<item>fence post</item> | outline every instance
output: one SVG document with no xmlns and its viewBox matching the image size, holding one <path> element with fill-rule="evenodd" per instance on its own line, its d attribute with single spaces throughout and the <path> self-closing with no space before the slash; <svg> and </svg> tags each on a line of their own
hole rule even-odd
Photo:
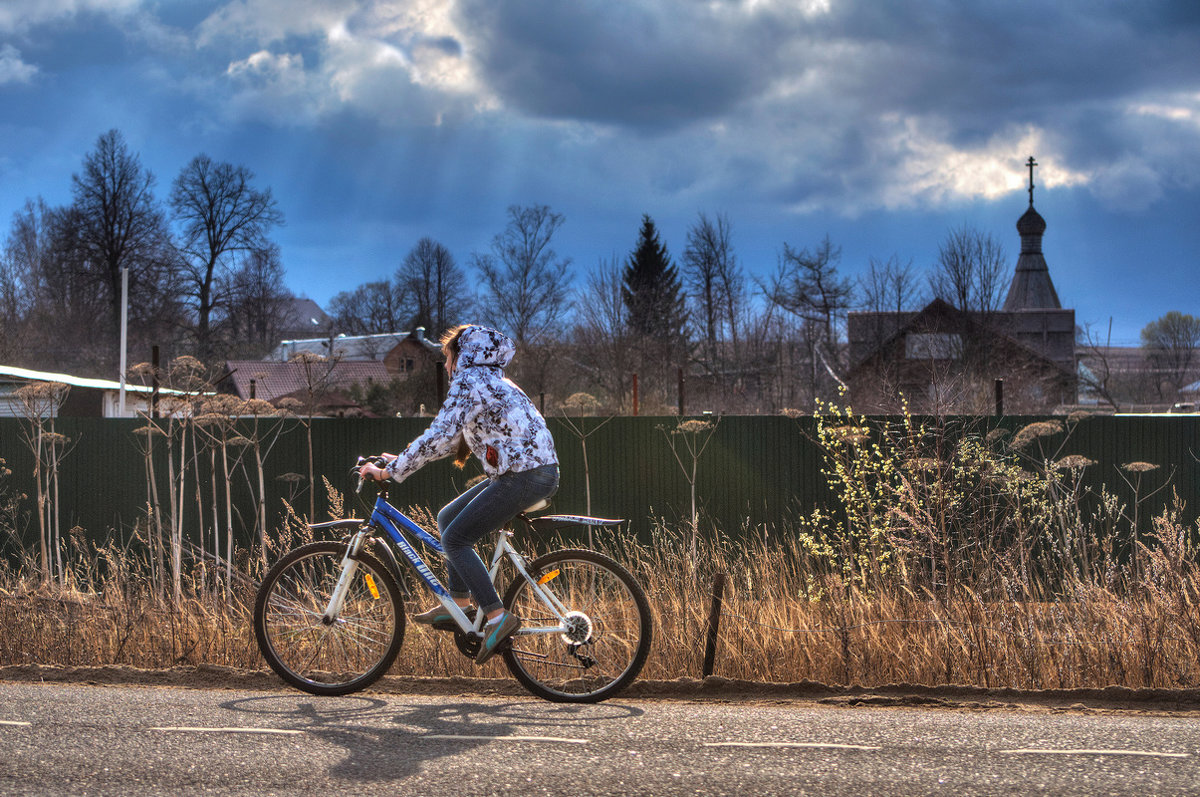
<svg viewBox="0 0 1200 797">
<path fill-rule="evenodd" d="M 678 413 L 681 417 L 685 415 L 685 384 L 684 371 L 682 367 L 679 367 L 677 372 L 678 382 Z"/>
<path fill-rule="evenodd" d="M 843 597 L 840 609 L 841 620 L 841 624 L 838 630 L 841 644 L 843 667 L 843 678 L 844 682 L 848 687 L 851 683 L 850 642 L 849 626 L 846 611 L 846 597 Z"/>
<path fill-rule="evenodd" d="M 703 677 L 707 677 L 713 674 L 717 640 L 723 592 L 726 577 L 724 573 L 718 573 L 714 576 L 713 585 L 713 598 L 709 617 L 705 651 L 702 672 Z"/>
<path fill-rule="evenodd" d="M 150 403 L 151 418 L 159 419 L 158 405 L 160 382 L 159 378 L 160 350 L 158 345 L 152 345 L 152 389 Z"/>
</svg>

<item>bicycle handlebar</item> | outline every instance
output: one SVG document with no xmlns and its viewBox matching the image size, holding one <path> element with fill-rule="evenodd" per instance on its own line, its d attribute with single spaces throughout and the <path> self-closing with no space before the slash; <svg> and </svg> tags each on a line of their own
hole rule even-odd
<svg viewBox="0 0 1200 797">
<path fill-rule="evenodd" d="M 356 491 L 357 494 L 361 494 L 361 490 L 365 484 L 360 472 L 363 465 L 370 464 L 380 468 L 385 468 L 389 461 L 378 455 L 371 456 L 359 456 L 355 465 L 352 469 L 352 473 L 358 476 Z"/>
</svg>

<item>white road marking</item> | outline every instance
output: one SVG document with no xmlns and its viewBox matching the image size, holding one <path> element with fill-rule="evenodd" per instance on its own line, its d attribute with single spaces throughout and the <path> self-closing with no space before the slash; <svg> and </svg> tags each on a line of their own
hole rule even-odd
<svg viewBox="0 0 1200 797">
<path fill-rule="evenodd" d="M 436 734 L 425 734 L 415 738 L 424 739 L 449 740 L 478 741 L 503 741 L 526 742 L 543 742 L 577 744 L 588 744 L 590 740 L 577 738 L 542 736 L 506 736 L 470 735 Z"/>
<path fill-rule="evenodd" d="M 1138 750 L 1116 749 L 1082 749 L 1022 748 L 1023 749 L 1000 750 L 1001 754 L 1031 754 L 1054 755 L 1115 755 L 1161 757 L 1166 758 L 1185 758 L 1190 756 L 1186 753 L 1174 753 Z"/>
<path fill-rule="evenodd" d="M 288 729 L 241 727 L 198 727 L 176 726 L 165 726 L 161 727 L 152 727 L 148 730 L 167 732 L 227 733 L 260 734 L 291 735 L 299 735 L 305 732 L 300 730 Z"/>
<path fill-rule="evenodd" d="M 878 746 L 860 745 L 836 743 L 804 742 L 715 742 L 703 744 L 706 747 L 730 747 L 753 748 L 799 748 L 869 750 L 875 750 L 882 749 Z"/>
<path fill-rule="evenodd" d="M 27 721 L 6 721 L 0 720 L 0 726 L 30 727 L 31 723 Z"/>
</svg>

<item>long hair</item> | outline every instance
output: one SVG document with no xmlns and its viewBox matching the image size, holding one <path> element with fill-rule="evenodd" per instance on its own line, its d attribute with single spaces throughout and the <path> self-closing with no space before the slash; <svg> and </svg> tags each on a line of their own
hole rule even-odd
<svg viewBox="0 0 1200 797">
<path fill-rule="evenodd" d="M 460 336 L 472 325 L 461 324 L 446 330 L 440 337 L 439 341 L 444 357 L 448 360 L 456 360 L 461 349 Z"/>
<path fill-rule="evenodd" d="M 460 340 L 461 335 L 470 325 L 461 324 L 446 330 L 439 339 L 445 361 L 450 362 L 456 362 L 461 349 Z M 454 460 L 455 467 L 462 469 L 470 458 L 472 452 L 465 440 L 465 435 L 460 437 Z"/>
</svg>

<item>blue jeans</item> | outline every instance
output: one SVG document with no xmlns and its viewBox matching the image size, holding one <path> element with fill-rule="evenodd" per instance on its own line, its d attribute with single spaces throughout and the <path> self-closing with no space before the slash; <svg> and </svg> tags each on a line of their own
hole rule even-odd
<svg viewBox="0 0 1200 797">
<path fill-rule="evenodd" d="M 447 564 L 448 576 L 447 586 L 452 598 L 474 597 L 477 605 L 486 613 L 499 609 L 503 605 L 489 577 L 487 568 L 474 547 L 481 538 L 503 526 L 518 513 L 556 492 L 559 482 L 558 466 L 551 464 L 520 472 L 509 472 L 493 479 L 486 479 L 468 490 L 447 505 L 439 512 L 437 520 Z"/>
</svg>

